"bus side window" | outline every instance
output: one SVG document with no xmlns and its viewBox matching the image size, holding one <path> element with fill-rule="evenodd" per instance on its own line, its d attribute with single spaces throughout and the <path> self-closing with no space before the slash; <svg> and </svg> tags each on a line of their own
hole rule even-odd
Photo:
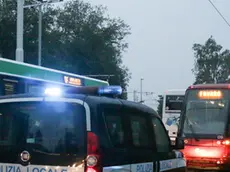
<svg viewBox="0 0 230 172">
<path fill-rule="evenodd" d="M 165 129 L 163 125 L 159 119 L 155 117 L 152 117 L 152 122 L 154 130 L 155 140 L 158 153 L 159 152 L 169 152 L 170 150 L 170 144 L 171 146 L 170 140 Z"/>
<path fill-rule="evenodd" d="M 42 83 L 37 81 L 36 84 L 34 83 L 27 82 L 26 84 L 26 88 L 25 92 L 28 93 L 34 94 L 39 93 L 43 93 L 44 89 L 44 84 L 42 84 Z"/>
<path fill-rule="evenodd" d="M 3 95 L 8 95 L 17 94 L 19 90 L 18 87 L 18 82 L 17 80 L 3 79 Z"/>
</svg>

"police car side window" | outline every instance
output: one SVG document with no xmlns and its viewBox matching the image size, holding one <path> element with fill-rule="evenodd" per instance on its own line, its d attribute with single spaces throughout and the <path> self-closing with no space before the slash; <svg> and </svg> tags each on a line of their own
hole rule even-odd
<svg viewBox="0 0 230 172">
<path fill-rule="evenodd" d="M 146 117 L 144 116 L 130 116 L 130 120 L 131 126 L 132 135 L 133 145 L 137 147 L 152 147 L 151 139 L 150 138 L 151 134 L 149 133 L 148 122 Z"/>
<path fill-rule="evenodd" d="M 170 148 L 170 143 L 167 133 L 164 128 L 163 124 L 161 122 L 158 118 L 153 117 L 152 119 L 153 129 L 154 127 L 155 140 L 158 153 L 159 152 L 167 152 L 171 150 L 169 150 Z"/>
<path fill-rule="evenodd" d="M 121 117 L 114 114 L 115 115 L 111 114 L 107 114 L 105 117 L 108 130 L 110 138 L 111 141 L 114 146 L 119 146 L 119 147 L 123 145 L 124 145 L 124 132 L 122 124 L 122 120 Z"/>
</svg>

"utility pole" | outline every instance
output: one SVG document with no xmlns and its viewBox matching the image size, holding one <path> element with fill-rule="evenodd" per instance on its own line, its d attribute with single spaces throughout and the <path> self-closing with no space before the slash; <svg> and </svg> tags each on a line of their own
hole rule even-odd
<svg viewBox="0 0 230 172">
<path fill-rule="evenodd" d="M 142 92 L 137 92 L 135 93 L 140 93 L 140 95 L 146 94 L 144 95 L 148 96 L 156 94 L 153 92 L 146 92 L 140 91 Z M 143 98 L 141 97 L 140 103 L 144 103 L 146 101 L 142 99 Z"/>
<path fill-rule="evenodd" d="M 133 93 L 133 101 L 136 102 L 136 90 L 134 90 Z"/>
<path fill-rule="evenodd" d="M 147 96 L 153 95 L 157 93 L 153 92 L 142 92 L 144 91 L 140 92 L 136 90 L 131 91 L 133 92 L 128 92 L 126 91 L 122 93 L 133 94 L 133 101 L 136 102 L 143 103 L 146 101 L 142 99 L 140 102 L 138 99 L 138 94 L 142 93 L 142 95 L 145 94 Z M 155 98 L 151 99 L 154 101 L 157 101 L 157 99 Z"/>
<path fill-rule="evenodd" d="M 24 58 L 23 41 L 23 33 L 24 17 L 24 7 L 23 9 L 24 4 L 24 0 L 17 0 L 17 29 L 15 30 L 17 30 L 16 47 L 17 45 L 16 50 L 16 61 L 23 62 L 24 62 Z"/>
<path fill-rule="evenodd" d="M 141 78 L 140 83 L 140 100 L 141 98 L 140 103 L 143 103 L 142 96 L 143 92 L 142 94 L 142 81 L 145 79 Z"/>
<path fill-rule="evenodd" d="M 39 13 L 38 28 L 38 66 L 41 66 L 41 61 L 42 47 L 42 2 L 39 6 Z"/>
</svg>

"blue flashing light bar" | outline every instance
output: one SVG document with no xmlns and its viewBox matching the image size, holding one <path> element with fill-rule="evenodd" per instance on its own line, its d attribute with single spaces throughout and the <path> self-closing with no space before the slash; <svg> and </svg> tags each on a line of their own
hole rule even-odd
<svg viewBox="0 0 230 172">
<path fill-rule="evenodd" d="M 50 96 L 61 96 L 62 95 L 62 91 L 61 88 L 46 88 L 44 92 L 45 95 Z"/>
<path fill-rule="evenodd" d="M 64 94 L 80 94 L 93 95 L 97 95 L 112 96 L 117 96 L 122 94 L 122 90 L 121 86 L 110 86 L 92 87 L 79 87 L 72 90 L 66 90 L 62 88 L 58 87 L 54 87 L 50 86 L 52 87 L 46 87 L 43 93 L 44 93 L 45 96 L 59 97 L 63 95 Z"/>
<path fill-rule="evenodd" d="M 99 87 L 98 92 L 99 95 L 104 95 L 102 94 L 106 95 L 104 94 L 109 95 L 121 95 L 122 94 L 122 90 L 121 86 L 102 86 L 104 87 Z"/>
</svg>

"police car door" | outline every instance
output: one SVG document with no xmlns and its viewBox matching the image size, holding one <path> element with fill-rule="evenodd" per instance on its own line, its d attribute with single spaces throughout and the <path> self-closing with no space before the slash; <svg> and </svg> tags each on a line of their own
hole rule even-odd
<svg viewBox="0 0 230 172">
<path fill-rule="evenodd" d="M 159 118 L 155 117 L 152 117 L 152 123 L 154 130 L 155 139 L 155 143 L 156 147 L 158 160 L 157 165 L 157 171 L 177 172 L 182 172 L 186 171 L 186 167 L 185 160 L 181 157 L 179 157 L 179 150 L 177 154 L 176 151 L 172 150 L 171 145 L 170 139 L 164 126 L 162 122 Z"/>
<path fill-rule="evenodd" d="M 154 153 L 154 141 L 153 143 L 154 138 L 154 134 L 152 128 L 151 122 L 149 119 L 149 114 L 147 115 L 142 112 L 139 112 L 135 110 L 130 109 L 126 109 L 125 112 L 128 117 L 128 119 L 126 120 L 130 127 L 130 143 L 129 152 L 131 164 L 131 171 L 134 172 L 155 172 L 156 170 L 156 162 L 157 158 L 155 154 Z"/>
<path fill-rule="evenodd" d="M 130 160 L 129 155 L 127 151 L 127 143 L 128 137 L 127 135 L 128 133 L 126 129 L 127 128 L 125 124 L 125 118 L 121 112 L 121 107 L 120 105 L 108 104 L 104 104 L 106 105 L 101 105 L 101 107 L 106 125 L 105 129 L 102 124 L 98 126 L 103 128 L 100 129 L 101 136 L 102 135 L 108 135 L 109 137 L 108 141 L 106 141 L 108 137 L 103 137 L 103 140 L 101 140 L 101 144 L 103 143 L 103 166 L 103 172 L 130 172 Z M 108 142 L 110 143 L 105 143 Z"/>
</svg>

